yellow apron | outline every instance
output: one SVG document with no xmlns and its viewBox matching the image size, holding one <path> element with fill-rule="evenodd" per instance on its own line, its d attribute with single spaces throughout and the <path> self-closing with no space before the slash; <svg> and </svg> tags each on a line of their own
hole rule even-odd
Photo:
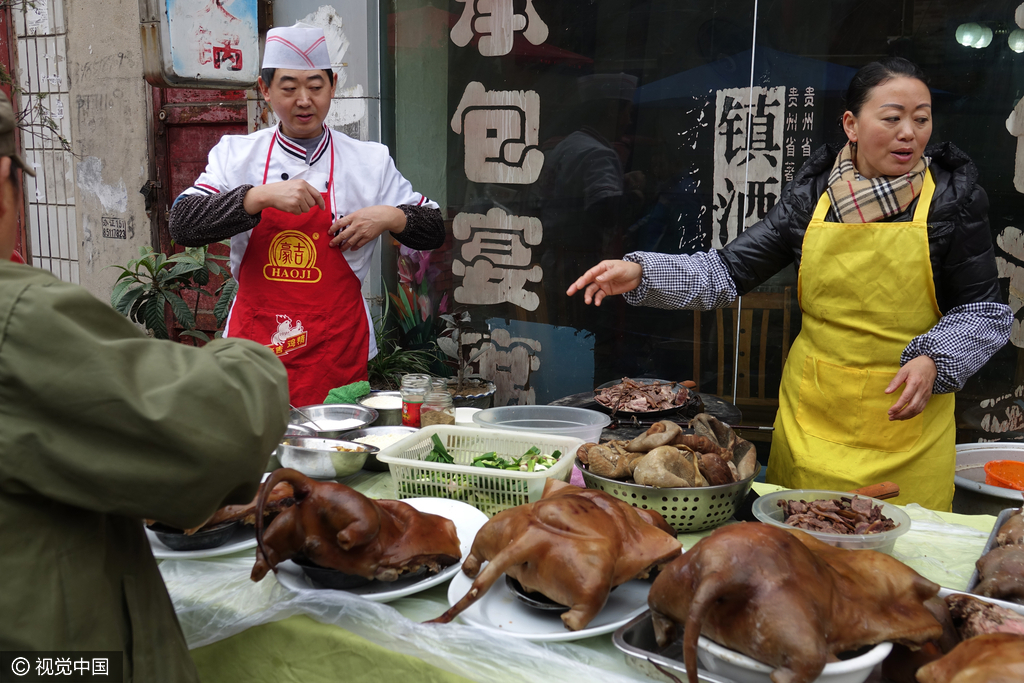
<svg viewBox="0 0 1024 683">
<path fill-rule="evenodd" d="M 883 481 L 894 481 L 902 493 L 894 502 L 901 504 L 914 502 L 936 510 L 950 510 L 954 487 L 955 447 L 954 394 L 933 394 L 922 414 L 905 421 L 889 421 L 887 413 L 897 396 L 883 392 L 899 369 L 899 357 L 910 340 L 932 328 L 942 316 L 936 301 L 928 244 L 927 217 L 935 185 L 929 171 L 912 221 L 847 224 L 824 221 L 830 206 L 827 192 L 821 196 L 805 235 L 798 284 L 798 297 L 803 314 L 801 330 L 791 349 L 784 371 L 767 475 L 769 482 L 792 488 L 812 488 L 844 491 Z"/>
</svg>

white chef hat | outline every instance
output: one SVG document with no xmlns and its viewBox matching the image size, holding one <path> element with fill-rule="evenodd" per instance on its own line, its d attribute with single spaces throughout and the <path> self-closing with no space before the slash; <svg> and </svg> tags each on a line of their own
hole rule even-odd
<svg viewBox="0 0 1024 683">
<path fill-rule="evenodd" d="M 321 28 L 298 24 L 289 27 L 269 29 L 267 34 L 262 68 L 276 68 L 300 70 L 319 70 L 332 68 L 324 32 Z"/>
<path fill-rule="evenodd" d="M 609 74 L 595 74 L 581 77 L 577 79 L 577 84 L 581 101 L 592 101 L 602 99 L 614 99 L 632 101 L 638 82 L 638 77 L 624 73 L 611 73 Z"/>
</svg>

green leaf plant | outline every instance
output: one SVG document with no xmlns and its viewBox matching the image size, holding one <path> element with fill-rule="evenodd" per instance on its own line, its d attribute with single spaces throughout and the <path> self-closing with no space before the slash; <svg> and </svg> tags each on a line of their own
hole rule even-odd
<svg viewBox="0 0 1024 683">
<path fill-rule="evenodd" d="M 196 327 L 199 303 L 203 296 L 217 298 L 213 309 L 218 327 L 222 326 L 228 314 L 232 300 L 237 290 L 237 283 L 217 260 L 225 258 L 212 256 L 205 247 L 188 248 L 183 252 L 169 256 L 144 245 L 140 250 L 140 258 L 129 261 L 126 266 L 109 266 L 121 271 L 112 290 L 110 300 L 113 307 L 134 322 L 142 325 L 156 338 L 169 339 L 166 314 L 169 309 L 173 319 L 184 329 L 179 335 L 203 342 L 209 342 L 211 337 Z M 224 283 L 212 294 L 205 289 L 211 276 L 224 276 Z M 195 309 L 190 309 L 181 294 L 190 291 L 196 293 Z"/>
<path fill-rule="evenodd" d="M 389 325 L 389 315 L 391 315 L 390 300 L 385 283 L 381 316 L 374 318 L 374 332 L 378 354 L 368 362 L 368 373 L 371 386 L 378 388 L 397 389 L 400 385 L 402 375 L 410 373 L 431 374 L 431 368 L 437 357 L 436 348 L 414 349 L 405 349 L 399 344 L 397 331 L 393 325 Z"/>
</svg>

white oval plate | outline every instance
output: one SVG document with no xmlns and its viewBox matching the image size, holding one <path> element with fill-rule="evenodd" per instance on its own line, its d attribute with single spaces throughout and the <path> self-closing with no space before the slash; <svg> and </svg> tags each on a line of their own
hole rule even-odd
<svg viewBox="0 0 1024 683">
<path fill-rule="evenodd" d="M 221 556 L 254 548 L 257 546 L 254 527 L 240 525 L 224 545 L 208 549 L 180 551 L 172 549 L 162 543 L 150 529 L 146 529 L 154 557 L 160 559 L 197 559 Z"/>
<path fill-rule="evenodd" d="M 621 585 L 611 592 L 605 606 L 586 628 L 578 631 L 569 631 L 560 618 L 560 614 L 532 608 L 518 600 L 501 577 L 480 599 L 457 617 L 464 622 L 487 631 L 538 642 L 570 641 L 610 633 L 648 609 L 647 600 L 651 584 L 646 581 L 634 580 Z M 448 592 L 449 605 L 454 605 L 470 590 L 473 580 L 461 572 L 451 581 Z"/>
<path fill-rule="evenodd" d="M 488 519 L 483 512 L 464 502 L 437 498 L 410 498 L 403 501 L 421 512 L 438 515 L 452 520 L 455 524 L 463 559 L 469 554 L 475 535 Z M 410 595 L 447 581 L 459 573 L 461 562 L 457 562 L 435 575 L 389 582 L 375 581 L 360 587 L 345 591 L 376 602 L 387 602 Z M 300 567 L 289 560 L 278 564 L 277 579 L 282 586 L 296 592 L 329 590 L 320 587 L 307 578 Z"/>
</svg>

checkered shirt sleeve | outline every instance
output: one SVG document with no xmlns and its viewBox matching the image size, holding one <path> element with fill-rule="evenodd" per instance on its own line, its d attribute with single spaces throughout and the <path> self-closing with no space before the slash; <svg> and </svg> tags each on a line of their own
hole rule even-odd
<svg viewBox="0 0 1024 683">
<path fill-rule="evenodd" d="M 632 252 L 624 256 L 624 260 L 642 265 L 642 279 L 638 288 L 624 295 L 628 304 L 670 309 L 713 310 L 727 305 L 736 299 L 736 285 L 716 250 L 688 255 L 673 255 L 651 252 Z"/>
<path fill-rule="evenodd" d="M 926 355 L 935 362 L 937 374 L 932 393 L 948 393 L 960 390 L 968 379 L 980 369 L 1008 340 L 1013 322 L 1013 314 L 1009 306 L 994 302 L 976 302 L 955 307 L 947 312 L 934 327 L 924 334 L 914 338 L 901 354 L 901 366 L 921 355 Z"/>
</svg>

